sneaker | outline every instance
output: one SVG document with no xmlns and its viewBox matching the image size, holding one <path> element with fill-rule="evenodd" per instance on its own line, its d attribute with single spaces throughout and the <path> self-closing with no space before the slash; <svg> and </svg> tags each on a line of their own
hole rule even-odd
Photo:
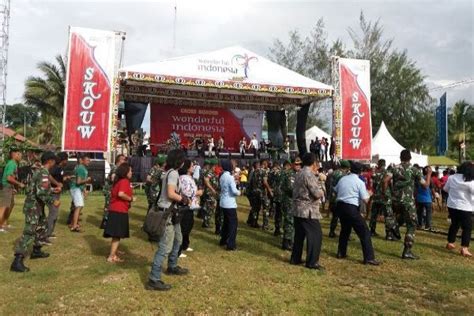
<svg viewBox="0 0 474 316">
<path fill-rule="evenodd" d="M 184 251 L 188 252 L 192 252 L 195 251 L 191 248 L 189 247 Z"/>
<path fill-rule="evenodd" d="M 176 275 L 185 275 L 189 273 L 189 270 L 185 268 L 181 268 L 180 266 L 177 266 L 173 268 L 169 267 L 168 266 L 167 271 L 166 269 L 167 274 Z"/>
<path fill-rule="evenodd" d="M 166 291 L 171 289 L 171 285 L 167 284 L 160 280 L 158 281 L 153 281 L 149 280 L 146 285 L 145 287 L 147 290 Z"/>
<path fill-rule="evenodd" d="M 47 238 L 50 239 L 55 239 L 58 237 L 54 234 L 52 234 Z"/>
<path fill-rule="evenodd" d="M 185 258 L 188 256 L 186 254 L 182 253 L 179 255 L 179 258 Z"/>
</svg>

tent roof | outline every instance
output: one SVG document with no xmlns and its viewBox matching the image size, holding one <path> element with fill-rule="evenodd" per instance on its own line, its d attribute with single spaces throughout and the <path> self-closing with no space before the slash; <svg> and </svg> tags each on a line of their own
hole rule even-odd
<svg viewBox="0 0 474 316">
<path fill-rule="evenodd" d="M 195 105 L 249 108 L 261 107 L 267 109 L 280 109 L 290 106 L 299 105 L 325 98 L 332 95 L 333 87 L 306 77 L 279 65 L 240 46 L 233 46 L 219 50 L 169 59 L 152 63 L 146 63 L 124 67 L 120 71 L 120 77 L 122 84 L 122 98 L 128 101 L 176 103 L 180 101 L 183 105 Z"/>
<path fill-rule="evenodd" d="M 314 141 L 317 136 L 320 141 L 323 137 L 328 139 L 329 141 L 331 138 L 331 136 L 327 133 L 315 125 L 316 126 L 314 126 L 310 128 L 305 131 L 305 133 L 306 143 L 308 150 L 312 139 Z"/>
<path fill-rule="evenodd" d="M 313 137 L 309 140 L 314 139 L 317 137 L 320 139 L 323 137 L 330 139 L 331 137 L 330 135 L 315 125 L 314 126 L 306 130 L 305 133 L 306 137 Z"/>
<path fill-rule="evenodd" d="M 376 134 L 373 138 L 372 143 L 372 156 L 377 156 L 381 159 L 386 159 L 387 164 L 394 163 L 400 163 L 400 152 L 405 148 L 396 141 L 390 133 L 387 128 L 384 122 L 382 122 L 379 129 Z M 414 164 L 417 164 L 421 166 L 425 166 L 428 165 L 428 156 L 415 153 L 411 151 L 412 160 L 410 161 Z"/>
</svg>

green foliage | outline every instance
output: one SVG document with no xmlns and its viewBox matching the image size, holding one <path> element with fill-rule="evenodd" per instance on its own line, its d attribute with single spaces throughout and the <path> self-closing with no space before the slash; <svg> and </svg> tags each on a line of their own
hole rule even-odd
<svg viewBox="0 0 474 316">
<path fill-rule="evenodd" d="M 453 157 L 459 158 L 460 152 L 460 143 L 466 138 L 466 159 L 474 159 L 474 106 L 468 103 L 464 100 L 459 100 L 452 108 L 448 116 L 448 130 L 449 148 Z"/>
<path fill-rule="evenodd" d="M 23 128 L 24 124 L 28 127 L 35 125 L 39 118 L 39 113 L 37 108 L 32 106 L 26 106 L 20 103 L 19 103 L 6 107 L 6 126 L 10 128 L 15 129 Z"/>
<path fill-rule="evenodd" d="M 287 45 L 277 38 L 270 49 L 270 59 L 279 64 L 287 68 L 318 81 L 325 82 L 329 82 L 331 77 L 331 56 L 335 54 L 343 56 L 344 46 L 342 42 L 338 40 L 331 45 L 327 44 L 327 34 L 325 30 L 324 20 L 320 18 L 308 36 L 302 38 L 298 31 L 294 30 L 289 33 L 289 40 Z M 321 111 L 323 107 L 330 107 L 330 102 L 324 101 L 313 103 L 310 108 L 307 124 L 307 126 L 318 125 L 320 128 L 328 130 L 329 126 L 326 123 L 325 119 L 321 117 Z M 296 110 L 288 112 L 288 132 L 294 132 L 296 125 Z"/>
<path fill-rule="evenodd" d="M 8 161 L 9 157 L 10 150 L 14 148 L 19 149 L 22 153 L 24 157 L 26 157 L 26 153 L 31 150 L 36 149 L 36 148 L 29 143 L 27 142 L 17 142 L 15 138 L 6 136 L 3 143 L 2 150 L 2 160 L 0 160 L 0 167 L 6 166 L 5 165 L 7 161 Z"/>
<path fill-rule="evenodd" d="M 308 36 L 303 39 L 297 31 L 291 31 L 287 46 L 280 40 L 275 40 L 270 50 L 271 58 L 276 62 L 313 79 L 327 83 L 331 82 L 331 55 L 370 60 L 371 64 L 372 120 L 374 134 L 383 120 L 392 134 L 401 144 L 411 149 L 421 149 L 425 152 L 432 153 L 435 135 L 434 112 L 431 99 L 421 71 L 409 57 L 406 51 L 399 51 L 393 48 L 393 40 L 385 40 L 383 34 L 383 27 L 378 20 L 374 22 L 367 21 L 363 13 L 360 14 L 358 29 L 349 28 L 348 32 L 350 36 L 352 49 L 346 49 L 346 45 L 339 39 L 329 44 L 325 30 L 323 19 L 319 19 L 316 25 Z M 327 121 L 324 117 L 320 117 L 321 106 L 330 107 L 330 103 L 323 101 L 313 105 L 309 115 L 308 122 Z M 289 114 L 289 131 L 293 130 L 295 123 L 295 115 Z"/>
<path fill-rule="evenodd" d="M 62 118 L 63 114 L 65 92 L 66 70 L 66 61 L 60 54 L 55 57 L 56 64 L 48 62 L 40 62 L 37 67 L 41 71 L 42 75 L 28 77 L 25 83 L 25 87 L 24 98 L 27 105 L 37 108 L 41 114 L 39 123 L 35 129 L 36 141 L 41 144 L 56 144 L 60 143 Z"/>
</svg>

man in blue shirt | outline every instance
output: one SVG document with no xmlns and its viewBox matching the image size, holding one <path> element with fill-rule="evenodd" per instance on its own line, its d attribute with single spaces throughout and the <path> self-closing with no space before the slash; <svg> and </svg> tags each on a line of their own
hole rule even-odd
<svg viewBox="0 0 474 316">
<path fill-rule="evenodd" d="M 373 247 L 371 241 L 371 235 L 366 223 L 360 212 L 360 203 L 368 203 L 369 199 L 369 195 L 367 191 L 364 183 L 359 177 L 362 169 L 362 165 L 356 162 L 351 162 L 351 172 L 347 175 L 341 178 L 334 189 L 337 194 L 336 202 L 337 200 L 336 210 L 341 222 L 341 229 L 338 247 L 337 258 L 341 259 L 347 257 L 347 244 L 353 227 L 361 242 L 364 259 L 364 264 L 375 265 L 381 264 L 375 258 Z"/>
</svg>

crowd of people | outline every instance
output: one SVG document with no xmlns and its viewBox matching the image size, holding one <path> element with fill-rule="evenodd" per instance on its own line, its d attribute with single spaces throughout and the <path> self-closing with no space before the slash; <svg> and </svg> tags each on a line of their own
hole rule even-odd
<svg viewBox="0 0 474 316">
<path fill-rule="evenodd" d="M 451 222 L 446 249 L 456 249 L 455 243 L 458 230 L 462 227 L 461 256 L 470 257 L 469 247 L 474 209 L 474 166 L 472 162 L 464 162 L 456 170 L 448 171 L 441 177 L 429 167 L 421 168 L 410 164 L 411 156 L 409 150 L 403 150 L 400 155 L 401 164 L 388 166 L 380 159 L 375 170 L 358 162 L 341 160 L 326 164 L 325 169 L 319 164 L 324 158 L 310 151 L 293 161 L 254 161 L 251 166 L 239 166 L 239 161 L 207 159 L 202 166 L 186 158 L 182 149 L 173 149 L 165 156 L 158 156 L 147 177 L 145 189 L 149 210 L 164 211 L 171 208 L 175 209 L 158 241 L 158 249 L 153 259 L 147 290 L 167 290 L 172 287 L 162 281 L 161 273 L 164 260 L 168 260 L 166 273 L 173 275 L 183 275 L 190 272 L 177 264 L 192 251 L 190 238 L 196 217 L 201 219 L 203 229 L 211 229 L 220 236 L 219 245 L 230 251 L 238 249 L 237 197 L 244 194 L 251 205 L 246 224 L 253 228 L 268 231 L 281 240 L 281 249 L 291 251 L 290 263 L 296 265 L 304 264 L 309 269 L 323 270 L 320 259 L 323 236 L 320 222 L 326 205 L 332 214 L 329 237 L 335 239 L 338 221 L 340 225 L 337 259 L 347 258 L 348 241 L 353 229 L 361 242 L 364 264 L 379 266 L 371 239 L 376 234 L 376 226 L 379 216 L 383 214 L 386 242 L 394 242 L 401 239 L 400 226 L 406 226 L 401 259 L 418 259 L 413 250 L 417 228 L 432 229 L 432 203 L 440 194 L 448 209 Z M 71 233 L 81 233 L 80 219 L 87 192 L 84 186 L 91 182 L 87 168 L 90 161 L 88 155 L 80 155 L 72 175 L 66 176 L 63 171 L 69 155 L 65 153 L 44 152 L 41 158 L 41 166 L 35 170 L 26 187 L 26 198 L 23 210 L 25 217 L 25 227 L 15 249 L 15 258 L 11 266 L 11 271 L 24 272 L 30 270 L 23 264 L 32 244 L 31 260 L 50 256 L 41 249 L 52 242 L 64 183 L 68 182 L 72 202 L 68 222 Z M 112 240 L 107 262 L 118 263 L 123 262 L 122 253 L 119 249 L 121 240 L 129 237 L 129 211 L 136 199 L 131 185 L 132 169 L 124 155 L 118 155 L 104 185 L 105 204 L 102 224 L 103 236 Z M 22 154 L 14 148 L 10 154 L 10 160 L 4 170 L 2 181 L 3 186 L 0 210 L 0 230 L 9 230 L 8 220 L 14 205 L 15 191 L 26 186 L 19 181 L 15 171 Z M 306 240 L 306 260 L 302 259 L 304 241 Z M 50 209 L 46 216 L 45 207 Z"/>
</svg>

